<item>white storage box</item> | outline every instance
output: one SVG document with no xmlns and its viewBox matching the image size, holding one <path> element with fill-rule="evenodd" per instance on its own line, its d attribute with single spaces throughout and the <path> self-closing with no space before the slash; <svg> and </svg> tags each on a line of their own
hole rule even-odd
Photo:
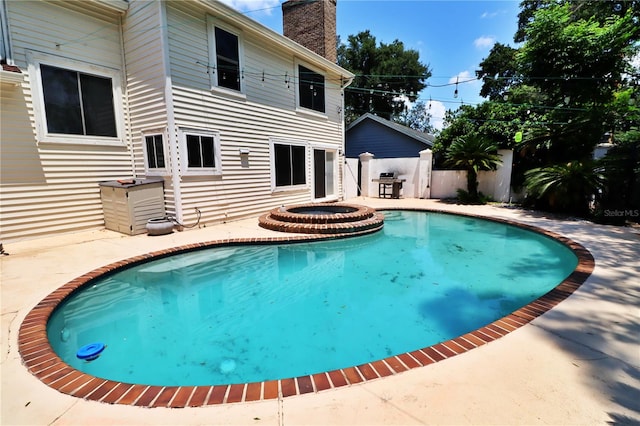
<svg viewBox="0 0 640 426">
<path fill-rule="evenodd" d="M 160 180 L 140 179 L 133 179 L 129 180 L 100 182 L 100 190 L 104 214 L 105 228 L 131 235 L 145 233 L 148 220 L 154 218 L 161 218 L 165 216 L 164 193 L 163 185 L 164 181 Z"/>
</svg>

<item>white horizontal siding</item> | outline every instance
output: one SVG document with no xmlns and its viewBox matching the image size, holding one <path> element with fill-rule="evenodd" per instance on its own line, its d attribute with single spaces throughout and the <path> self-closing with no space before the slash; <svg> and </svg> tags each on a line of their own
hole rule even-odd
<svg viewBox="0 0 640 426">
<path fill-rule="evenodd" d="M 75 2 L 9 1 L 7 5 L 9 21 L 14 57 L 18 65 L 26 63 L 26 50 L 31 50 L 117 69 L 121 69 L 121 63 L 119 21 L 119 15 L 105 12 L 97 16 L 90 16 L 73 8 Z M 87 12 L 93 9 L 87 8 Z"/>
<path fill-rule="evenodd" d="M 165 49 L 163 45 L 163 24 L 161 18 L 161 6 L 160 2 L 138 1 L 132 1 L 123 24 L 128 96 L 131 130 L 132 152 L 134 167 L 134 175 L 139 176 L 145 176 L 145 164 L 142 135 L 144 131 L 161 131 L 167 127 L 167 105 L 165 97 L 165 87 L 166 81 L 163 60 Z M 174 202 L 170 179 L 166 179 L 165 184 L 165 194 L 171 194 L 166 200 L 170 211 L 174 211 Z"/>
<path fill-rule="evenodd" d="M 294 111 L 267 107 L 260 104 L 231 100 L 184 88 L 174 87 L 174 99 L 177 125 L 214 130 L 220 132 L 221 148 L 222 176 L 198 177 L 182 176 L 182 204 L 186 222 L 195 218 L 195 206 L 201 210 L 203 223 L 214 222 L 260 214 L 278 205 L 308 202 L 312 199 L 312 177 L 310 171 L 312 163 L 312 152 L 309 148 L 307 161 L 309 190 L 304 191 L 271 193 L 271 164 L 269 146 L 270 138 L 295 141 L 306 141 L 311 147 L 320 144 L 337 149 L 341 148 L 341 128 L 339 123 L 298 114 Z M 248 167 L 243 167 L 238 148 L 249 148 Z"/>
<path fill-rule="evenodd" d="M 238 28 L 230 27 L 239 33 L 242 41 L 243 85 L 247 101 L 267 106 L 288 110 L 296 110 L 296 58 L 282 49 L 255 37 L 252 33 Z M 214 65 L 214 58 L 210 57 L 207 29 L 207 14 L 205 10 L 189 2 L 172 2 L 167 4 L 167 11 L 172 85 L 206 91 L 210 89 L 210 73 L 215 73 L 215 69 L 206 67 Z M 339 111 L 342 101 L 339 75 L 329 75 L 326 70 L 311 66 L 315 71 L 326 74 L 326 112 L 330 121 L 340 120 L 341 115 Z M 213 22 L 220 22 L 224 27 L 224 16 L 213 17 Z"/>
<path fill-rule="evenodd" d="M 120 179 L 131 176 L 131 156 L 127 147 L 74 144 L 39 143 L 36 136 L 36 117 L 33 110 L 32 91 L 28 74 L 27 52 L 37 52 L 118 70 L 122 70 L 122 55 L 118 14 L 91 2 L 6 1 L 15 63 L 24 73 L 25 79 L 21 86 L 11 87 L 3 86 L 0 92 L 0 143 L 1 147 L 0 190 L 0 237 L 3 242 L 26 239 L 58 232 L 66 232 L 99 227 L 104 223 L 98 183 L 104 180 Z"/>
<path fill-rule="evenodd" d="M 329 75 L 326 70 L 313 68 L 326 75 L 326 117 L 296 111 L 295 57 L 281 47 L 257 38 L 254 32 L 236 28 L 241 35 L 243 58 L 243 97 L 238 97 L 211 90 L 206 64 L 214 64 L 209 54 L 206 11 L 197 5 L 185 2 L 169 2 L 167 8 L 173 104 L 177 126 L 213 130 L 220 133 L 222 174 L 217 176 L 182 176 L 181 181 L 181 195 L 185 225 L 196 221 L 196 207 L 201 211 L 204 224 L 260 214 L 278 205 L 308 202 L 313 198 L 312 148 L 317 145 L 338 149 L 342 148 L 342 125 L 339 107 L 342 101 L 340 89 L 335 82 L 340 80 L 340 75 Z M 308 190 L 271 193 L 271 163 L 269 147 L 270 138 L 293 141 L 304 141 L 308 143 L 307 174 Z M 241 161 L 238 148 L 248 148 L 250 152 L 247 164 Z M 224 26 L 224 15 L 212 18 Z M 181 149 L 179 140 L 174 149 Z"/>
<path fill-rule="evenodd" d="M 27 52 L 35 51 L 123 71 L 119 22 L 121 18 L 126 68 L 125 79 L 127 91 L 123 104 L 130 148 L 74 145 L 38 144 L 28 74 L 22 87 L 2 91 L 2 161 L 0 195 L 0 237 L 5 241 L 102 226 L 103 220 L 98 181 L 144 175 L 142 131 L 166 129 L 169 115 L 175 111 L 176 127 L 167 130 L 175 141 L 179 126 L 215 130 L 220 134 L 222 174 L 218 176 L 182 176 L 180 189 L 185 225 L 196 220 L 196 207 L 202 212 L 204 224 L 258 214 L 281 204 L 308 202 L 312 196 L 312 149 L 308 150 L 308 191 L 271 193 L 269 138 L 309 142 L 309 146 L 342 148 L 341 100 L 338 75 L 331 75 L 325 70 L 312 67 L 327 77 L 326 117 L 296 111 L 295 58 L 285 47 L 261 40 L 251 28 L 240 29 L 243 41 L 244 99 L 212 93 L 206 64 L 211 63 L 207 35 L 207 14 L 202 3 L 185 1 L 167 2 L 131 0 L 128 11 L 122 17 L 93 3 L 67 2 L 8 2 L 14 58 L 22 70 L 27 70 Z M 168 214 L 175 214 L 177 189 L 172 187 L 172 178 L 165 178 L 165 200 Z M 242 162 L 238 151 L 240 147 L 251 149 L 247 164 Z M 167 104 L 165 84 L 172 82 L 172 105 Z M 170 81 L 165 74 L 165 57 L 169 59 Z M 180 151 L 179 143 L 170 149 Z"/>
<path fill-rule="evenodd" d="M 212 64 L 208 54 L 208 47 L 206 15 L 202 9 L 190 2 L 173 2 L 167 5 L 167 28 L 169 40 L 169 54 L 172 84 L 180 86 L 192 87 L 205 90 L 209 87 L 209 77 L 207 65 Z"/>
</svg>

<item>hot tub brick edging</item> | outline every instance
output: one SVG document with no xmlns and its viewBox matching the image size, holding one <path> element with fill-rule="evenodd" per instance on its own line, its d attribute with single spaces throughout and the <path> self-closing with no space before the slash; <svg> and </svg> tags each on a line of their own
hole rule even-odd
<svg viewBox="0 0 640 426">
<path fill-rule="evenodd" d="M 257 219 L 260 227 L 281 232 L 312 234 L 341 234 L 355 236 L 363 232 L 374 232 L 383 228 L 384 216 L 372 208 L 360 205 L 339 203 L 335 204 L 318 203 L 316 204 L 302 204 L 285 207 L 276 208 L 262 215 Z M 298 211 L 308 209 L 325 209 L 329 207 L 339 209 L 350 209 L 350 212 L 339 212 L 328 214 L 305 214 Z"/>
<path fill-rule="evenodd" d="M 143 407 L 162 407 L 179 408 L 274 399 L 317 392 L 370 381 L 442 361 L 498 339 L 527 324 L 551 309 L 575 292 L 590 276 L 595 266 L 594 258 L 588 250 L 578 243 L 553 232 L 513 221 L 469 214 L 461 214 L 438 210 L 412 209 L 384 209 L 424 211 L 475 217 L 525 228 L 557 240 L 572 250 L 578 258 L 578 264 L 573 272 L 560 284 L 537 299 L 498 320 L 458 337 L 431 346 L 357 366 L 294 378 L 244 384 L 205 386 L 151 386 L 122 383 L 90 376 L 67 365 L 53 351 L 48 340 L 46 330 L 47 321 L 59 303 L 76 291 L 98 277 L 125 267 L 160 257 L 212 247 L 248 244 L 266 244 L 326 240 L 367 234 L 379 230 L 373 222 L 366 229 L 351 233 L 354 223 L 331 223 L 323 224 L 331 233 L 322 234 L 290 235 L 281 237 L 228 239 L 196 243 L 157 251 L 117 261 L 91 271 L 68 282 L 45 297 L 26 315 L 18 330 L 18 349 L 25 367 L 46 385 L 67 395 L 110 404 L 133 405 Z"/>
</svg>

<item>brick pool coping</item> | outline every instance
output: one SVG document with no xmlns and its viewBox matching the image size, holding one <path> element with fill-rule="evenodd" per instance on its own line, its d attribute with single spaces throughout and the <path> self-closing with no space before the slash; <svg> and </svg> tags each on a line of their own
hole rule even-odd
<svg viewBox="0 0 640 426">
<path fill-rule="evenodd" d="M 280 237 L 226 239 L 186 245 L 135 256 L 93 270 L 67 283 L 50 294 L 37 304 L 27 315 L 20 326 L 18 337 L 18 348 L 23 363 L 31 373 L 48 386 L 62 393 L 89 400 L 112 404 L 119 404 L 146 407 L 168 407 L 172 408 L 195 407 L 219 404 L 265 400 L 317 392 L 364 382 L 401 373 L 411 369 L 429 365 L 466 352 L 504 336 L 542 315 L 568 297 L 584 283 L 594 270 L 595 262 L 590 252 L 579 243 L 553 232 L 515 221 L 470 214 L 452 213 L 445 210 L 408 208 L 385 208 L 381 210 L 421 211 L 473 217 L 511 225 L 530 230 L 557 240 L 572 250 L 578 258 L 578 264 L 573 272 L 560 284 L 542 296 L 508 315 L 478 329 L 449 340 L 431 346 L 360 365 L 306 376 L 243 384 L 199 386 L 157 386 L 123 383 L 95 377 L 76 370 L 60 359 L 49 344 L 46 331 L 48 319 L 58 305 L 67 297 L 96 278 L 123 268 L 153 259 L 200 249 L 231 245 L 284 243 L 289 242 L 307 242 L 343 238 L 375 232 L 371 230 L 356 234 L 306 235 L 292 235 Z"/>
</svg>

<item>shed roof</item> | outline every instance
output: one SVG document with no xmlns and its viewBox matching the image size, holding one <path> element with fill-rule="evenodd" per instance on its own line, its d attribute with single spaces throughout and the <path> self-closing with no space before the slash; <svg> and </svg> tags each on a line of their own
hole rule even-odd
<svg viewBox="0 0 640 426">
<path fill-rule="evenodd" d="M 357 126 L 365 120 L 372 120 L 381 124 L 393 130 L 404 134 L 409 137 L 432 147 L 435 138 L 432 134 L 421 132 L 406 126 L 385 119 L 370 113 L 366 113 L 347 126 L 347 131 Z"/>
</svg>

